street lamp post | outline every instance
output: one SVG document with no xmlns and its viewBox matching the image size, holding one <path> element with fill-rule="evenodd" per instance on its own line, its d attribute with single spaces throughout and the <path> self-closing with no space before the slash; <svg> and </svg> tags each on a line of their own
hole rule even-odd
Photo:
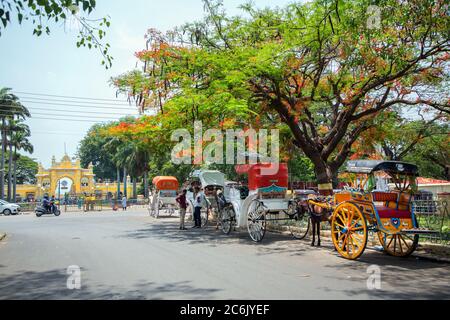
<svg viewBox="0 0 450 320">
<path fill-rule="evenodd" d="M 41 199 L 40 198 L 40 193 L 42 186 L 43 185 L 39 184 L 36 186 L 38 187 L 37 190 L 37 200 Z"/>
<path fill-rule="evenodd" d="M 58 185 L 58 207 L 60 210 L 61 198 L 61 180 L 59 180 Z"/>
</svg>

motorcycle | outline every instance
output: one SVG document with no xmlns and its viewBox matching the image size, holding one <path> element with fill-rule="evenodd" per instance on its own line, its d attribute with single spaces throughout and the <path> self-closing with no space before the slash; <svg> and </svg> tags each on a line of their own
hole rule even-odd
<svg viewBox="0 0 450 320">
<path fill-rule="evenodd" d="M 53 202 L 51 202 L 49 208 L 45 208 L 45 207 L 41 205 L 36 207 L 35 212 L 37 217 L 40 217 L 44 215 L 51 215 L 60 216 L 61 212 Z"/>
</svg>

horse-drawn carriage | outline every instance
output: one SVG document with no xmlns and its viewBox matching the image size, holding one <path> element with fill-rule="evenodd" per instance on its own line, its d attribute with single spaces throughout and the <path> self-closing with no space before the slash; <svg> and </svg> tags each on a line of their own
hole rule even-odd
<svg viewBox="0 0 450 320">
<path fill-rule="evenodd" d="M 359 258 L 365 250 L 370 232 L 376 232 L 380 242 L 386 253 L 393 256 L 404 257 L 408 256 L 414 252 L 417 246 L 420 234 L 433 233 L 433 231 L 420 229 L 414 210 L 413 204 L 416 180 L 418 170 L 417 166 L 408 163 L 389 161 L 380 161 L 358 160 L 360 161 L 348 161 L 346 174 L 350 176 L 352 182 L 341 192 L 326 200 L 309 200 L 310 205 L 328 210 L 331 214 L 331 234 L 334 245 L 339 254 L 345 258 L 353 260 Z M 392 191 L 376 191 L 376 176 L 391 179 L 394 186 Z"/>
<path fill-rule="evenodd" d="M 308 230 L 303 225 L 308 224 L 309 216 L 306 212 L 301 212 L 297 207 L 297 203 L 287 195 L 288 187 L 288 169 L 286 164 L 277 164 L 269 163 L 267 164 L 243 165 L 235 167 L 238 174 L 248 175 L 248 187 L 237 183 L 229 183 L 225 185 L 224 195 L 225 203 L 220 206 L 219 223 L 226 234 L 229 234 L 234 227 L 239 228 L 247 228 L 249 234 L 252 240 L 256 242 L 261 242 L 265 235 L 268 222 L 286 222 L 289 226 L 294 237 L 302 239 Z"/>
<path fill-rule="evenodd" d="M 168 176 L 158 176 L 153 179 L 153 190 L 150 199 L 149 210 L 152 217 L 159 218 L 160 212 L 164 211 L 169 216 L 174 215 L 177 204 L 176 200 L 177 196 L 177 192 L 179 188 L 179 183 L 177 178 Z"/>
<path fill-rule="evenodd" d="M 225 175 L 219 171 L 209 170 L 197 170 L 192 172 L 189 178 L 187 189 L 188 190 L 187 195 L 188 204 L 187 213 L 187 217 L 189 220 L 193 220 L 194 204 L 195 202 L 196 190 L 203 190 L 206 200 L 206 202 L 202 208 L 201 215 L 202 227 L 206 226 L 211 215 L 215 215 L 218 211 L 217 194 L 218 190 L 223 191 L 225 186 Z"/>
</svg>

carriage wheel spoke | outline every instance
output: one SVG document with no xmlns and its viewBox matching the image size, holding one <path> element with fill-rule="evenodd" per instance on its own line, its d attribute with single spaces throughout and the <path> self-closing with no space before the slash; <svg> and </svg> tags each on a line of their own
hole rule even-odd
<svg viewBox="0 0 450 320">
<path fill-rule="evenodd" d="M 404 237 L 405 237 L 411 241 L 412 242 L 414 242 L 414 239 L 407 235 L 404 235 Z"/>
<path fill-rule="evenodd" d="M 361 219 L 359 216 L 356 221 L 355 219 L 355 221 L 356 222 L 352 223 L 353 224 L 349 227 L 354 228 L 359 224 L 360 224 Z"/>
<path fill-rule="evenodd" d="M 354 215 L 353 209 L 352 211 L 351 209 L 350 216 L 350 217 L 347 224 L 353 221 Z"/>
<path fill-rule="evenodd" d="M 346 235 L 347 234 L 343 234 L 339 237 L 338 242 L 339 243 L 340 243 Z"/>
<path fill-rule="evenodd" d="M 389 248 L 391 245 L 394 239 L 394 237 L 391 237 L 389 242 L 386 247 Z M 386 240 L 388 236 L 389 235 L 386 235 Z"/>
<path fill-rule="evenodd" d="M 347 211 L 344 211 L 344 216 L 343 214 L 344 219 L 343 223 L 346 225 L 350 222 L 349 217 L 349 210 L 345 210 Z"/>
<path fill-rule="evenodd" d="M 347 224 L 346 223 L 345 213 L 343 213 L 342 211 L 337 213 L 337 217 L 340 219 L 343 224 Z"/>
<path fill-rule="evenodd" d="M 341 223 L 335 222 L 335 224 L 343 229 L 345 228 L 345 226 L 340 224 Z"/>
<path fill-rule="evenodd" d="M 359 247 L 362 245 L 363 241 L 363 239 L 358 237 L 359 238 L 352 237 L 352 239 L 358 246 Z M 356 235 L 357 234 L 353 234 L 352 236 Z M 361 241 L 361 242 L 358 241 L 362 240 Z"/>
<path fill-rule="evenodd" d="M 355 245 L 353 240 L 354 240 L 352 236 L 350 236 L 350 242 L 352 249 L 352 255 L 356 253 L 358 251 L 356 250 L 355 249 Z"/>
<path fill-rule="evenodd" d="M 403 249 L 402 243 L 400 238 L 400 234 L 398 237 L 398 241 L 400 249 L 400 253 L 403 254 L 404 250 Z"/>
<path fill-rule="evenodd" d="M 358 233 L 354 233 L 352 234 L 362 240 L 364 239 L 364 235 L 362 235 Z"/>
<path fill-rule="evenodd" d="M 400 238 L 404 243 L 406 245 L 408 252 L 411 248 L 410 244 L 409 246 L 408 244 L 404 238 L 402 237 L 404 236 L 400 236 Z"/>
</svg>

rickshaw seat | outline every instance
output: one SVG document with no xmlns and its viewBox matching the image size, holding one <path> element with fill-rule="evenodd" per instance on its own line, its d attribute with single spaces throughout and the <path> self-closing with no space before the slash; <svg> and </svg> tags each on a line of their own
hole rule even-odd
<svg viewBox="0 0 450 320">
<path fill-rule="evenodd" d="M 411 212 L 407 210 L 400 210 L 386 207 L 382 206 L 377 206 L 376 208 L 378 212 L 380 218 L 398 218 L 400 219 L 411 218 Z"/>
</svg>

